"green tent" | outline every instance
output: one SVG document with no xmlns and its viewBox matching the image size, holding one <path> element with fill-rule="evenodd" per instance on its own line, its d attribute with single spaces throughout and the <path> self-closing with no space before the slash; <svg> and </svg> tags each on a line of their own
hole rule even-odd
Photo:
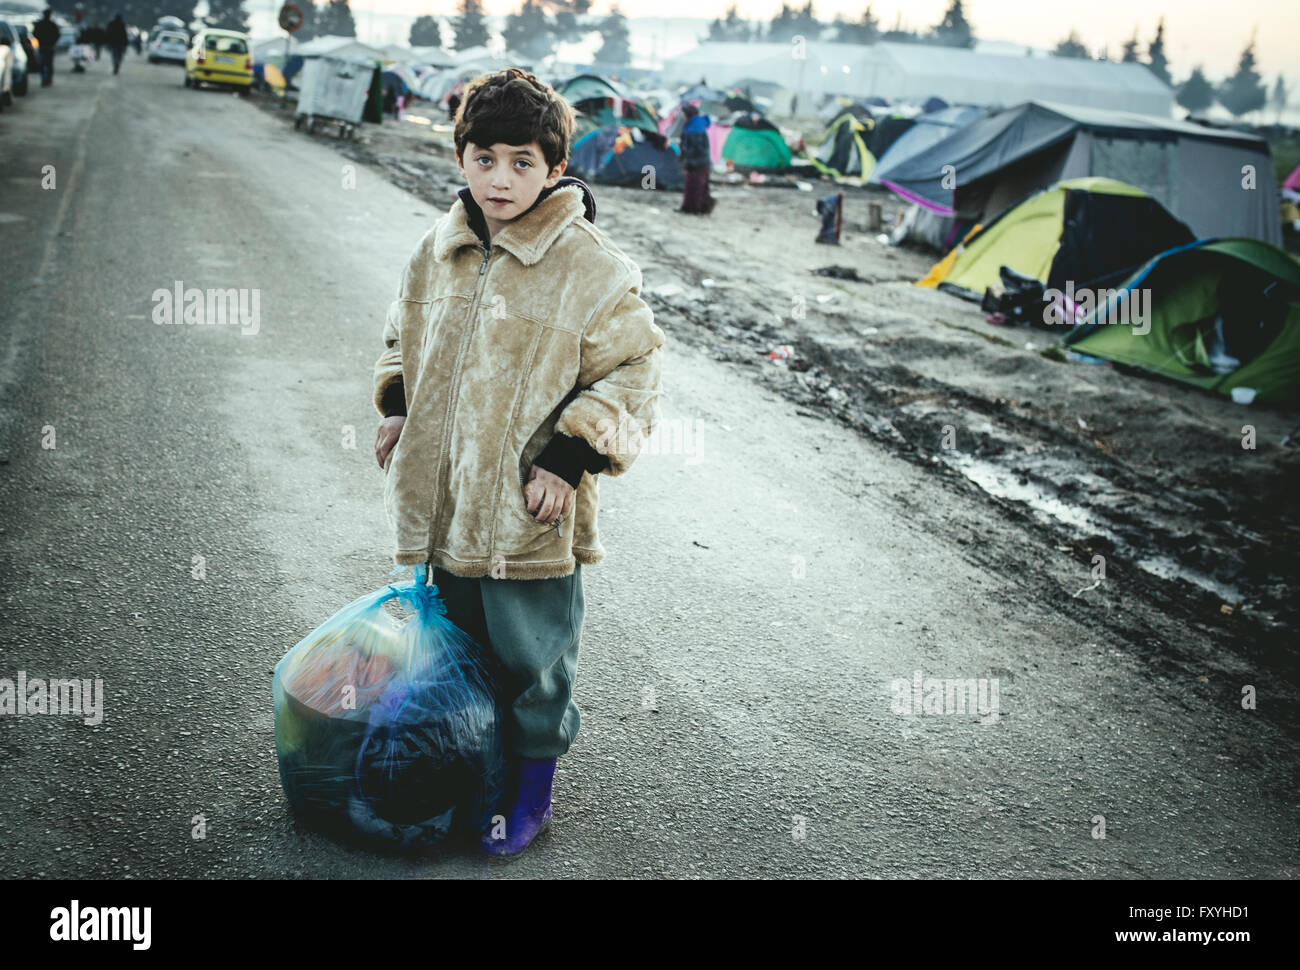
<svg viewBox="0 0 1300 970">
<path fill-rule="evenodd" d="M 988 287 L 998 283 L 1003 266 L 1059 289 L 1071 280 L 1076 287 L 1111 286 L 1123 281 L 1155 255 L 1196 239 L 1191 230 L 1142 190 L 1110 178 L 1087 177 L 1061 181 L 1008 210 L 961 242 L 917 284 L 979 301 Z"/>
<path fill-rule="evenodd" d="M 1300 403 L 1300 262 L 1268 243 L 1244 238 L 1201 240 L 1156 256 L 1063 340 L 1072 350 L 1132 366 L 1228 396 L 1234 388 L 1253 389 L 1256 401 Z"/>
<path fill-rule="evenodd" d="M 788 168 L 792 159 L 792 154 L 779 130 L 768 120 L 754 113 L 741 113 L 730 118 L 724 123 L 731 126 L 721 150 L 721 159 L 730 160 L 735 168 L 774 171 L 781 171 Z"/>
</svg>

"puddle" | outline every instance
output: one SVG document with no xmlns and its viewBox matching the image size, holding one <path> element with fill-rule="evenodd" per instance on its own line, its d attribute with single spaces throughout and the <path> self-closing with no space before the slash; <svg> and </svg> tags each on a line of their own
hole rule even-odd
<svg viewBox="0 0 1300 970">
<path fill-rule="evenodd" d="M 963 454 L 947 454 L 942 459 L 990 495 L 1024 504 L 1041 521 L 1047 524 L 1063 525 L 1073 530 L 1077 539 L 1089 535 L 1101 535 L 1110 540 L 1118 550 L 1138 567 L 1152 575 L 1167 580 L 1180 580 L 1194 585 L 1227 602 L 1239 602 L 1246 598 L 1238 589 L 1201 572 L 1187 567 L 1167 555 L 1141 555 L 1086 509 L 1064 502 L 1028 481 L 1022 483 L 1020 474 L 995 464 Z"/>
</svg>

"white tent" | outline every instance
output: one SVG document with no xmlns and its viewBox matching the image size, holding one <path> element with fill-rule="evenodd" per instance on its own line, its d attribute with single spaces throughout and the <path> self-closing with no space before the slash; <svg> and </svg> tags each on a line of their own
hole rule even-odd
<svg viewBox="0 0 1300 970">
<path fill-rule="evenodd" d="M 692 84 L 704 79 L 711 87 L 728 87 L 749 79 L 767 81 L 796 93 L 803 107 L 810 108 L 826 95 L 837 94 L 860 98 L 872 96 L 918 102 L 934 95 L 952 103 L 1003 106 L 1038 98 L 1084 107 L 1134 111 L 1150 115 L 1170 116 L 1174 92 L 1142 65 L 1080 59 L 989 54 L 932 45 L 884 43 L 860 45 L 811 42 L 800 47 L 790 43 L 727 43 L 707 43 L 664 62 L 663 77 L 673 83 Z"/>
<path fill-rule="evenodd" d="M 319 37 L 293 46 L 290 51 L 305 58 L 325 56 L 353 59 L 371 59 L 383 61 L 387 59 L 384 51 L 357 41 L 354 37 L 331 36 Z"/>
</svg>

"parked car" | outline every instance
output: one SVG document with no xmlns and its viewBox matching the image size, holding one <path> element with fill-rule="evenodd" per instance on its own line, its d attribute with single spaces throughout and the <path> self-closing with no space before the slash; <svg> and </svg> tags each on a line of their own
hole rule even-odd
<svg viewBox="0 0 1300 970">
<path fill-rule="evenodd" d="M 10 70 L 12 93 L 19 96 L 26 95 L 28 90 L 28 78 L 29 60 L 15 25 L 7 19 L 0 18 L 0 45 L 8 48 L 10 52 Z"/>
<path fill-rule="evenodd" d="M 4 45 L 0 45 L 0 111 L 13 103 L 12 81 L 13 63 L 13 54 L 10 48 Z"/>
<path fill-rule="evenodd" d="M 178 63 L 185 63 L 187 59 L 187 51 L 189 44 L 188 36 L 182 31 L 164 30 L 156 33 L 151 37 L 147 46 L 147 55 L 149 63 L 156 63 L 163 61 Z"/>
<path fill-rule="evenodd" d="M 250 92 L 253 79 L 253 68 L 248 36 L 244 33 L 219 29 L 203 29 L 196 35 L 186 58 L 185 86 L 198 88 L 204 83 L 227 85 L 245 94 Z"/>
<path fill-rule="evenodd" d="M 32 39 L 27 25 L 15 22 L 14 25 L 19 37 L 21 45 L 28 58 L 28 73 L 40 73 L 40 58 L 37 52 L 35 43 Z"/>
</svg>

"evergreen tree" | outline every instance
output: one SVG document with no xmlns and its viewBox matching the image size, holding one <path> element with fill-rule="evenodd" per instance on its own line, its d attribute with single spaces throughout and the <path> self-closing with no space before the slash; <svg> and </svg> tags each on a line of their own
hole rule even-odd
<svg viewBox="0 0 1300 970">
<path fill-rule="evenodd" d="M 1289 94 L 1283 76 L 1279 73 L 1277 80 L 1270 97 L 1270 104 L 1276 113 L 1275 122 L 1281 124 L 1281 116 L 1288 104 Z"/>
<path fill-rule="evenodd" d="M 355 37 L 356 33 L 355 23 L 350 9 L 349 0 L 327 0 L 326 4 L 318 9 L 317 14 L 316 31 L 318 36 L 332 36 Z"/>
<path fill-rule="evenodd" d="M 441 28 L 436 18 L 431 15 L 418 16 L 412 25 L 409 36 L 409 42 L 412 47 L 442 47 Z"/>
<path fill-rule="evenodd" d="M 1121 59 L 1122 63 L 1139 63 L 1141 62 L 1138 50 L 1140 44 L 1136 27 L 1134 33 L 1131 39 L 1124 44 L 1123 49 L 1123 55 Z"/>
<path fill-rule="evenodd" d="M 842 43 L 865 44 L 872 44 L 880 39 L 879 21 L 874 14 L 869 4 L 858 21 L 846 21 L 841 16 L 837 16 L 834 26 L 833 42 Z"/>
<path fill-rule="evenodd" d="M 552 34 L 552 25 L 543 9 L 532 0 L 523 0 L 522 6 L 517 12 L 507 15 L 502 33 L 503 40 L 507 50 L 523 56 L 526 60 L 540 60 L 554 53 L 554 40 Z"/>
<path fill-rule="evenodd" d="M 1255 38 L 1253 34 L 1251 40 L 1241 56 L 1237 72 L 1222 83 L 1218 95 L 1219 102 L 1235 116 L 1240 117 L 1248 113 L 1263 108 L 1267 101 L 1267 90 L 1260 75 L 1255 68 Z"/>
<path fill-rule="evenodd" d="M 309 41 L 320 35 L 317 25 L 318 13 L 315 3 L 311 0 L 293 0 L 302 11 L 303 15 L 302 26 L 292 35 L 294 43 Z"/>
<path fill-rule="evenodd" d="M 242 0 L 208 0 L 209 10 L 207 16 L 203 18 L 204 23 L 210 27 L 239 31 L 247 33 L 249 28 L 247 15 L 244 9 Z"/>
<path fill-rule="evenodd" d="M 769 22 L 764 39 L 769 42 L 783 42 L 791 40 L 798 32 L 796 25 L 796 14 L 788 4 L 783 3 L 779 13 Z"/>
<path fill-rule="evenodd" d="M 1148 48 L 1148 56 L 1147 63 L 1150 70 L 1164 83 L 1172 85 L 1172 79 L 1168 69 L 1168 62 L 1164 49 L 1164 26 L 1163 17 L 1159 20 L 1156 36 Z"/>
<path fill-rule="evenodd" d="M 794 35 L 803 37 L 808 41 L 814 41 L 819 39 L 823 26 L 814 13 L 812 0 L 810 0 L 803 9 L 796 12 L 793 22 L 794 30 Z"/>
<path fill-rule="evenodd" d="M 603 64 L 618 65 L 625 65 L 630 62 L 631 56 L 626 19 L 617 4 L 612 6 L 609 14 L 601 21 L 599 29 L 604 41 L 594 57 L 596 61 Z"/>
<path fill-rule="evenodd" d="M 1071 29 L 1068 37 L 1058 43 L 1053 52 L 1055 56 L 1061 57 L 1089 59 L 1089 52 L 1075 29 Z"/>
<path fill-rule="evenodd" d="M 452 50 L 461 51 L 480 46 L 486 46 L 489 41 L 489 34 L 484 20 L 481 0 L 461 0 L 460 13 L 452 21 L 453 38 Z"/>
<path fill-rule="evenodd" d="M 710 23 L 707 40 L 722 42 L 747 42 L 753 40 L 756 32 L 755 27 L 740 17 L 737 5 L 733 3 L 725 12 L 725 18 L 715 19 Z"/>
<path fill-rule="evenodd" d="M 581 40 L 584 35 L 591 31 L 586 22 L 592 0 L 552 0 L 552 4 L 562 4 L 562 9 L 557 10 L 552 20 L 552 32 L 557 42 L 573 42 Z"/>
<path fill-rule="evenodd" d="M 880 40 L 888 42 L 901 43 L 915 43 L 921 40 L 919 34 L 904 26 L 901 12 L 896 15 L 895 25 L 881 35 Z"/>
<path fill-rule="evenodd" d="M 1178 89 L 1176 100 L 1178 104 L 1193 114 L 1202 112 L 1209 108 L 1214 102 L 1214 91 L 1212 86 L 1205 76 L 1201 67 L 1197 66 L 1189 77 Z"/>
<path fill-rule="evenodd" d="M 973 31 L 965 16 L 963 0 L 952 0 L 942 20 L 931 30 L 931 38 L 940 45 L 961 48 L 973 48 L 975 41 Z"/>
</svg>

